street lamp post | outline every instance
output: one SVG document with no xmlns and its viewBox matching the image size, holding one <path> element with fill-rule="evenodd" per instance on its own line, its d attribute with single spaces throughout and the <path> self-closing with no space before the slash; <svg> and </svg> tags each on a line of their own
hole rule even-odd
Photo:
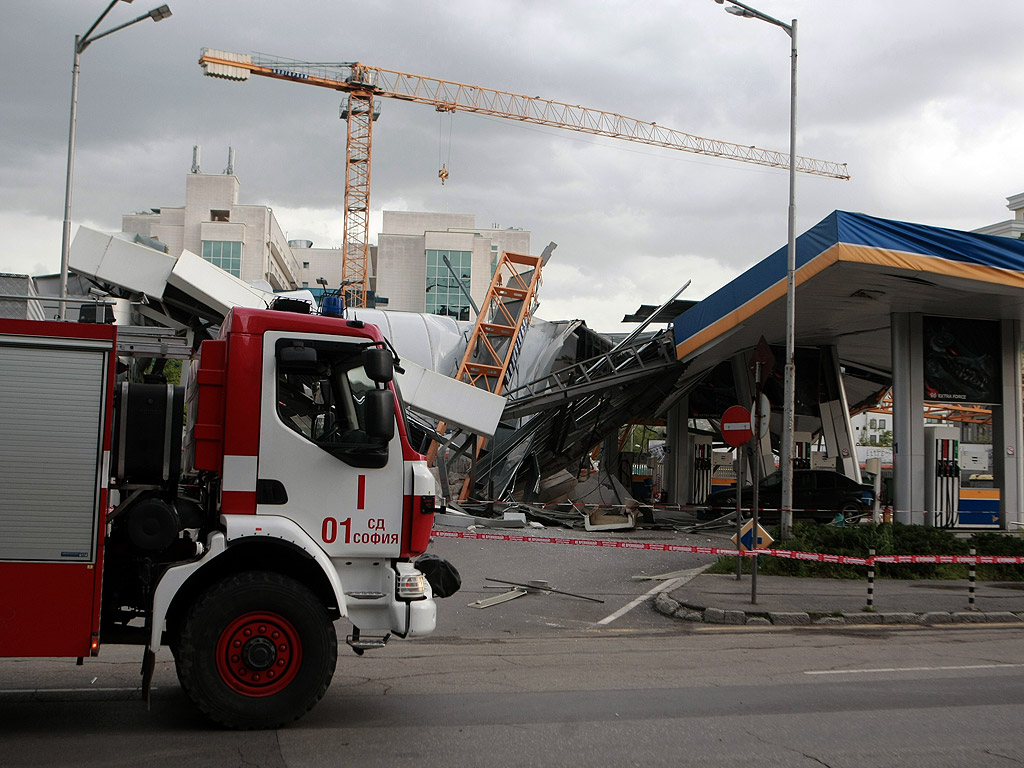
<svg viewBox="0 0 1024 768">
<path fill-rule="evenodd" d="M 731 4 L 724 10 L 738 16 L 758 19 L 782 28 L 791 37 L 791 86 L 789 187 L 786 310 L 786 350 L 784 374 L 784 396 L 783 435 L 780 454 L 780 468 L 782 472 L 781 522 L 781 539 L 790 538 L 792 525 L 793 470 L 795 415 L 795 302 L 796 236 L 795 232 L 796 166 L 796 110 L 797 88 L 797 19 L 788 24 L 765 14 L 738 0 L 730 0 Z M 714 0 L 721 5 L 726 0 Z"/>
<path fill-rule="evenodd" d="M 132 0 L 111 0 L 108 6 L 83 36 L 75 36 L 72 81 L 68 151 L 61 256 L 60 299 L 59 317 L 63 321 L 66 317 L 71 222 L 70 221 L 77 112 L 78 86 L 81 54 L 94 41 L 148 18 L 158 22 L 172 15 L 168 5 L 160 6 L 130 21 L 123 23 L 97 35 L 90 36 L 103 19 L 119 1 L 130 3 Z"/>
</svg>

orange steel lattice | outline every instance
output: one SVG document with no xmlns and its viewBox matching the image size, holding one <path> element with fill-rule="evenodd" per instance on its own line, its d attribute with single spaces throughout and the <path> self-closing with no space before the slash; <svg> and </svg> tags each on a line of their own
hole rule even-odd
<svg viewBox="0 0 1024 768">
<path fill-rule="evenodd" d="M 542 257 L 504 252 L 499 260 L 456 378 L 472 385 L 500 395 L 514 372 L 518 355 L 528 324 L 540 279 Z"/>
<path fill-rule="evenodd" d="M 374 103 L 372 93 L 368 91 L 354 91 L 349 94 L 347 108 L 341 113 L 347 124 L 346 178 L 344 218 L 345 243 L 343 251 L 342 284 L 345 288 L 345 306 L 366 307 L 369 284 L 369 245 L 368 232 L 370 185 L 370 165 Z"/>
<path fill-rule="evenodd" d="M 495 394 L 501 394 L 515 373 L 522 342 L 528 327 L 540 281 L 543 257 L 503 252 L 498 262 L 463 358 L 456 375 L 456 379 Z M 465 500 L 469 494 L 471 478 L 468 474 L 458 499 Z M 428 452 L 428 459 L 432 464 L 436 459 L 439 446 L 435 441 Z M 486 440 L 479 436 L 476 441 L 476 456 L 483 450 Z M 438 434 L 444 434 L 447 425 L 442 421 L 437 428 Z"/>
</svg>

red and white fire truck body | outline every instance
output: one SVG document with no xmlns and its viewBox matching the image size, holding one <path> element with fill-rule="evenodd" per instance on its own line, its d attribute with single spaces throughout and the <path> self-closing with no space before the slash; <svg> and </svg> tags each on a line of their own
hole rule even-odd
<svg viewBox="0 0 1024 768">
<path fill-rule="evenodd" d="M 427 549 L 433 521 L 434 481 L 422 455 L 412 448 L 392 371 L 394 356 L 376 327 L 358 322 L 301 313 L 236 308 L 226 316 L 217 339 L 204 341 L 189 370 L 187 387 L 139 381 L 124 356 L 130 346 L 112 325 L 0 320 L 0 408 L 5 438 L 0 454 L 0 584 L 0 656 L 96 656 L 103 642 L 145 645 L 144 688 L 148 692 L 156 652 L 166 644 L 174 655 L 180 682 L 195 704 L 213 720 L 232 727 L 275 727 L 303 715 L 323 696 L 335 668 L 338 645 L 333 622 L 345 616 L 354 626 L 348 642 L 356 652 L 383 646 L 390 635 L 417 636 L 433 632 L 437 613 L 430 584 L 413 562 Z"/>
</svg>

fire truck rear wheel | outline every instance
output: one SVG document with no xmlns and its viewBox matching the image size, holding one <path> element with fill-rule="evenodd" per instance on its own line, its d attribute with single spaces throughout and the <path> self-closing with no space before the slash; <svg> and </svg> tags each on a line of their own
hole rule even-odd
<svg viewBox="0 0 1024 768">
<path fill-rule="evenodd" d="M 324 606 L 308 588 L 285 575 L 267 572 L 247 572 L 231 576 L 211 586 L 193 605 L 183 624 L 176 659 L 179 682 L 195 705 L 212 720 L 228 727 L 240 729 L 275 728 L 291 722 L 311 710 L 326 691 L 335 670 L 338 655 L 336 630 Z"/>
</svg>

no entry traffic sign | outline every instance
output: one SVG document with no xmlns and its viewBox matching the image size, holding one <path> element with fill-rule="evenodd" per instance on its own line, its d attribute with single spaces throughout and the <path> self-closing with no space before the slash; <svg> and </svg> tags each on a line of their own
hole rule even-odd
<svg viewBox="0 0 1024 768">
<path fill-rule="evenodd" d="M 739 405 L 735 405 L 728 408 L 723 415 L 721 423 L 721 429 L 724 441 L 731 446 L 736 447 L 744 445 L 750 441 L 753 436 L 753 431 L 751 423 L 751 416 L 749 410 Z"/>
</svg>

